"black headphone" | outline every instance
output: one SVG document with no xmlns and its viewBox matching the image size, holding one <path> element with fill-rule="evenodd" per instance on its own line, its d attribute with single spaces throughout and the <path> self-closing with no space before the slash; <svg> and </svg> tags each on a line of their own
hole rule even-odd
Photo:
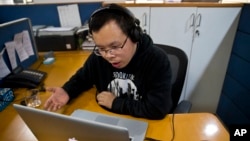
<svg viewBox="0 0 250 141">
<path fill-rule="evenodd" d="M 134 42 L 139 42 L 143 33 L 141 27 L 140 28 L 140 23 L 139 19 L 135 18 L 134 14 L 126 8 L 116 4 L 109 4 L 105 6 L 99 9 L 98 9 L 92 13 L 92 14 L 89 21 L 89 26 L 92 22 L 92 19 L 99 13 L 103 12 L 104 11 L 116 12 L 118 11 L 125 14 L 130 17 L 133 21 L 134 25 L 132 26 L 132 30 L 131 28 L 129 32 L 128 30 L 128 35 L 133 42 L 136 43 Z"/>
</svg>

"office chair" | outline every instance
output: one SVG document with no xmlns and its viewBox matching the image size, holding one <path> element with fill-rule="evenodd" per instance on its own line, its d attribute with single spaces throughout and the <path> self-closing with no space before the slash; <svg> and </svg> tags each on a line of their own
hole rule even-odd
<svg viewBox="0 0 250 141">
<path fill-rule="evenodd" d="M 179 101 L 181 95 L 185 80 L 188 62 L 188 60 L 187 56 L 184 51 L 178 48 L 166 45 L 160 44 L 154 44 L 155 46 L 160 48 L 164 50 L 167 54 L 169 59 L 172 71 L 172 78 L 171 82 L 172 86 L 172 94 L 173 108 L 172 112 L 175 113 L 188 113 L 190 110 L 192 106 L 192 103 L 189 101 L 185 100 Z"/>
</svg>

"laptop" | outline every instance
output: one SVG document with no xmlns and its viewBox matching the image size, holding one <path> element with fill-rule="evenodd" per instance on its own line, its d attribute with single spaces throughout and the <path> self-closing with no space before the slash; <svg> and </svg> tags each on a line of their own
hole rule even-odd
<svg viewBox="0 0 250 141">
<path fill-rule="evenodd" d="M 145 137 L 146 132 L 148 125 L 146 122 L 117 117 L 102 114 L 79 109 L 74 111 L 71 116 L 56 113 L 38 109 L 30 107 L 17 104 L 13 104 L 15 109 L 32 132 L 39 141 L 46 141 L 50 140 L 57 141 L 143 141 Z"/>
</svg>

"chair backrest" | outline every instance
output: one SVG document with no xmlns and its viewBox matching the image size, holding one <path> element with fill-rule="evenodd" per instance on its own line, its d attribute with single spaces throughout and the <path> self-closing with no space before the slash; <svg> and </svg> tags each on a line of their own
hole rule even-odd
<svg viewBox="0 0 250 141">
<path fill-rule="evenodd" d="M 178 48 L 167 45 L 160 44 L 156 44 L 154 45 L 162 49 L 167 53 L 170 63 L 172 71 L 172 81 L 171 79 L 172 87 L 172 91 L 173 109 L 174 109 L 177 107 L 182 91 L 185 80 L 187 68 L 188 63 L 188 59 L 186 53 L 182 50 Z"/>
</svg>

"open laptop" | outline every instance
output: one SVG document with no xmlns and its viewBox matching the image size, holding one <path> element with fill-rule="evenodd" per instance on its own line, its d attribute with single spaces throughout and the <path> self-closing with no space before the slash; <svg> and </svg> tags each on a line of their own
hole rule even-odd
<svg viewBox="0 0 250 141">
<path fill-rule="evenodd" d="M 23 120 L 33 133 L 39 141 L 46 141 L 50 140 L 57 141 L 143 141 L 145 136 L 148 125 L 148 123 L 140 121 L 123 118 L 110 116 L 98 113 L 88 111 L 84 110 L 77 110 L 72 113 L 72 116 L 65 115 L 38 109 L 16 104 L 13 104 L 14 107 Z"/>
</svg>

